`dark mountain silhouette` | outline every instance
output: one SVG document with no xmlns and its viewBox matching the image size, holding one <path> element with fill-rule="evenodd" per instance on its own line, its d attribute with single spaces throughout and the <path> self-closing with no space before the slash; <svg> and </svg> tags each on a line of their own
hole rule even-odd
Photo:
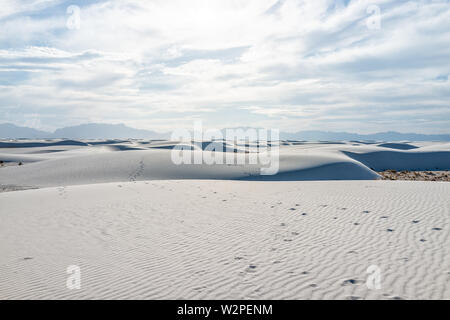
<svg viewBox="0 0 450 320">
<path fill-rule="evenodd" d="M 104 124 L 92 123 L 58 129 L 53 133 L 26 127 L 22 127 L 8 123 L 0 124 L 0 139 L 18 139 L 22 138 L 35 139 L 53 138 L 70 139 L 127 139 L 131 138 L 138 139 L 170 139 L 170 133 L 159 133 L 154 131 L 131 128 L 123 124 Z M 360 134 L 344 132 L 304 131 L 300 131 L 294 133 L 280 132 L 280 139 L 287 140 L 326 141 L 450 141 L 450 134 L 434 134 L 430 135 L 426 134 L 390 132 L 385 132 L 370 134 Z M 249 127 L 244 127 L 244 131 L 250 129 Z M 224 133 L 225 129 L 220 130 Z"/>
<path fill-rule="evenodd" d="M 53 134 L 48 132 L 37 130 L 32 128 L 16 126 L 16 125 L 8 123 L 3 123 L 5 124 L 0 124 L 0 138 L 6 139 L 11 138 L 30 138 L 37 139 L 50 138 Z"/>
<path fill-rule="evenodd" d="M 57 138 L 80 139 L 115 139 L 119 138 L 124 139 L 128 138 L 143 139 L 160 139 L 166 137 L 168 134 L 161 134 L 153 131 L 137 129 L 125 126 L 124 124 L 102 124 L 92 123 L 90 124 L 86 124 L 58 129 L 54 132 L 53 137 Z"/>
<path fill-rule="evenodd" d="M 335 132 L 313 131 L 300 131 L 295 133 L 285 133 L 281 132 L 280 135 L 281 139 L 303 140 L 310 141 L 382 141 L 450 141 L 450 134 L 431 134 L 433 135 L 410 133 L 406 133 L 392 132 L 394 131 L 369 134 L 359 134 L 344 132 Z"/>
<path fill-rule="evenodd" d="M 141 139 L 161 139 L 171 136 L 167 134 L 161 134 L 153 131 L 136 129 L 128 127 L 123 124 L 98 124 L 94 123 L 88 124 L 84 124 L 76 126 L 57 129 L 54 133 L 42 131 L 30 128 L 17 126 L 9 123 L 0 124 L 0 138 L 4 139 L 13 138 L 19 139 L 22 138 L 36 139 L 49 138 L 76 139 L 126 139 L 130 138 Z"/>
</svg>

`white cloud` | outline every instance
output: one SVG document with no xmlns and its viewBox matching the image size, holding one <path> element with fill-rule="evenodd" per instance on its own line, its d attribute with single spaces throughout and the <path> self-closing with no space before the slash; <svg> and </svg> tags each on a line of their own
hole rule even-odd
<svg viewBox="0 0 450 320">
<path fill-rule="evenodd" d="M 41 116 L 40 125 L 49 128 L 89 121 L 106 122 L 121 122 L 142 127 L 167 130 L 175 126 L 190 126 L 193 118 L 203 118 L 206 125 L 223 126 L 232 125 L 275 126 L 284 130 L 319 129 L 325 126 L 339 130 L 379 131 L 392 129 L 409 131 L 432 132 L 448 131 L 450 120 L 449 91 L 450 58 L 450 4 L 446 1 L 340 1 L 262 0 L 124 1 L 79 2 L 81 9 L 81 29 L 72 31 L 66 28 L 67 15 L 62 1 L 8 1 L 0 18 L 0 120 L 24 123 L 30 114 Z M 381 8 L 381 30 L 369 30 L 366 25 L 368 6 L 374 3 Z M 11 115 L 10 107 L 15 106 L 16 115 Z"/>
</svg>

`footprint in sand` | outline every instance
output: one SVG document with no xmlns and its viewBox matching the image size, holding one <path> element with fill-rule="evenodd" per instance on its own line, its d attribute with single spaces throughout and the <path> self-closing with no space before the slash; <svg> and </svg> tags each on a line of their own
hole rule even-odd
<svg viewBox="0 0 450 320">
<path fill-rule="evenodd" d="M 342 286 L 354 285 L 358 285 L 362 283 L 364 281 L 354 279 L 351 279 L 343 281 Z"/>
<path fill-rule="evenodd" d="M 206 286 L 201 286 L 203 287 L 199 287 L 192 289 L 199 292 L 203 292 L 201 291 L 207 288 Z"/>
<path fill-rule="evenodd" d="M 254 272 L 257 270 L 254 270 L 258 267 L 255 265 L 249 265 L 247 269 L 247 272 Z"/>
<path fill-rule="evenodd" d="M 57 187 L 58 193 L 58 195 L 64 198 L 66 198 L 67 191 L 66 193 L 65 187 L 59 187 L 58 189 Z"/>
</svg>

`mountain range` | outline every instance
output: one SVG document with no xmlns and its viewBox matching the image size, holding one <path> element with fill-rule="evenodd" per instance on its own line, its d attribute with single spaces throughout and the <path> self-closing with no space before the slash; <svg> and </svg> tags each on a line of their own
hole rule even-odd
<svg viewBox="0 0 450 320">
<path fill-rule="evenodd" d="M 122 124 L 104 124 L 92 123 L 62 128 L 52 132 L 48 132 L 27 127 L 23 127 L 8 123 L 0 124 L 0 139 L 50 139 L 54 138 L 69 139 L 124 139 L 128 138 L 141 139 L 170 139 L 170 133 L 161 133 L 149 130 L 135 129 Z M 360 134 L 344 132 L 308 131 L 300 131 L 294 133 L 280 132 L 280 138 L 284 140 L 328 141 L 428 141 L 450 141 L 450 134 L 431 134 L 401 133 L 392 131 L 370 134 Z"/>
<path fill-rule="evenodd" d="M 50 139 L 54 138 L 69 139 L 117 139 L 124 138 L 147 139 L 162 139 L 171 136 L 163 133 L 161 134 L 153 131 L 137 129 L 125 126 L 124 124 L 101 124 L 95 123 L 83 124 L 76 126 L 66 127 L 50 132 L 38 130 L 32 128 L 16 126 L 15 124 L 5 123 L 0 125 L 0 139 L 17 139 L 21 138 L 28 139 Z"/>
</svg>

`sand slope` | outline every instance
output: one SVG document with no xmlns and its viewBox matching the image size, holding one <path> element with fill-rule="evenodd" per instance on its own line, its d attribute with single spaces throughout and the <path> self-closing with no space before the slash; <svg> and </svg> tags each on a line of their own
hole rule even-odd
<svg viewBox="0 0 450 320">
<path fill-rule="evenodd" d="M 61 299 L 98 298 L 157 299 L 450 299 L 450 183 L 379 181 L 262 182 L 240 181 L 172 181 L 116 183 L 21 191 L 0 194 L 0 299 Z M 77 264 L 82 270 L 81 291 L 66 289 L 66 267 Z M 382 271 L 382 290 L 370 290 L 365 286 L 369 265 L 378 265 Z"/>
<path fill-rule="evenodd" d="M 23 166 L 8 166 L 0 169 L 0 185 L 44 187 L 76 185 L 98 183 L 176 179 L 264 180 L 287 181 L 322 180 L 372 180 L 381 178 L 376 172 L 388 169 L 405 170 L 450 170 L 450 151 L 447 144 L 424 143 L 415 145 L 411 143 L 393 144 L 332 143 L 282 142 L 280 150 L 280 170 L 276 176 L 260 176 L 261 165 L 204 164 L 196 165 L 175 165 L 171 160 L 171 150 L 176 143 L 169 141 L 101 141 L 13 142 L 4 143 L 8 148 L 0 148 L 0 160 L 15 163 L 24 162 Z M 234 150 L 239 153 L 246 146 L 236 145 Z M 192 146 L 196 153 L 202 153 L 203 145 L 199 148 Z M 215 152 L 215 155 L 224 158 L 226 153 Z M 249 145 L 249 149 L 252 153 L 254 146 Z"/>
</svg>

